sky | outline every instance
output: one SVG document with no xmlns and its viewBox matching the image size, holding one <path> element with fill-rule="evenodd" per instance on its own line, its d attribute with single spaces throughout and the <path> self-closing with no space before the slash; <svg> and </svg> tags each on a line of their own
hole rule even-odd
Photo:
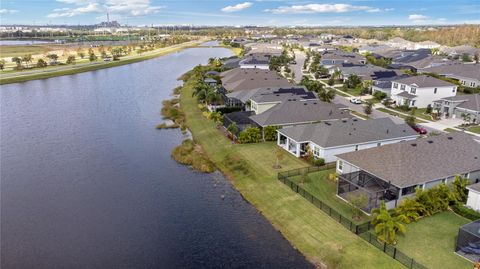
<svg viewBox="0 0 480 269">
<path fill-rule="evenodd" d="M 158 0 L 0 0 L 0 24 L 34 24 L 38 25 L 51 24 L 94 24 L 107 20 L 107 12 L 112 20 L 117 20 L 123 25 L 199 25 L 222 25 L 237 26 L 248 25 L 271 26 L 339 26 L 388 25 L 420 25 L 480 23 L 480 0 L 382 0 L 311 1 L 299 0 L 259 0 L 237 1 L 205 0 L 170 0 L 166 1 Z"/>
</svg>

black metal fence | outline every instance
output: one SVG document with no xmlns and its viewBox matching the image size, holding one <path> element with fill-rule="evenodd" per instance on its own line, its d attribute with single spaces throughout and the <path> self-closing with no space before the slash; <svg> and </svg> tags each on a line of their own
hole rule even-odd
<svg viewBox="0 0 480 269">
<path fill-rule="evenodd" d="M 354 233 L 384 252 L 388 255 L 401 263 L 408 268 L 413 269 L 428 269 L 416 261 L 393 246 L 385 243 L 380 243 L 377 239 L 377 237 L 370 232 L 371 226 L 370 222 L 359 224 L 355 223 L 310 193 L 289 178 L 295 176 L 308 174 L 309 173 L 331 169 L 335 167 L 335 163 L 317 167 L 307 167 L 278 173 L 278 180 L 282 182 L 292 190 L 301 195 L 307 200 L 320 209 L 353 233 Z"/>
</svg>

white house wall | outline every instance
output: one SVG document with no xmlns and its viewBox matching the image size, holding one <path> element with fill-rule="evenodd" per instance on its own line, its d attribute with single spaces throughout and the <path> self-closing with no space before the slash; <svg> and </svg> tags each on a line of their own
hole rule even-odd
<svg viewBox="0 0 480 269">
<path fill-rule="evenodd" d="M 468 199 L 466 205 L 471 208 L 477 211 L 480 211 L 480 193 L 477 192 L 472 190 L 469 190 Z"/>
<path fill-rule="evenodd" d="M 414 106 L 421 108 L 424 108 L 433 103 L 433 101 L 449 97 L 452 97 L 456 95 L 456 90 L 457 86 L 433 87 L 423 87 L 425 88 L 416 87 L 416 93 L 411 93 L 411 86 L 403 84 L 405 87 L 405 92 L 416 95 L 415 99 L 412 99 L 416 101 Z M 401 87 L 402 84 L 393 81 L 391 90 L 392 100 L 396 101 L 397 105 L 402 105 L 401 101 L 403 98 L 396 95 L 402 92 Z M 395 83 L 398 84 L 398 88 L 394 88 Z M 438 90 L 435 94 L 435 87 Z"/>
</svg>

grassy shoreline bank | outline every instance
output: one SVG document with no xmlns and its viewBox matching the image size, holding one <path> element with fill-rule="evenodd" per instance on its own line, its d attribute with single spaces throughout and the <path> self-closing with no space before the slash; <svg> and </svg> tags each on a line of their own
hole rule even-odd
<svg viewBox="0 0 480 269">
<path fill-rule="evenodd" d="M 186 124 L 192 133 L 194 141 L 202 146 L 206 154 L 215 165 L 232 183 L 245 199 L 259 210 L 266 219 L 297 249 L 313 264 L 325 263 L 331 268 L 403 268 L 403 266 L 366 242 L 348 231 L 323 212 L 297 194 L 293 192 L 276 179 L 277 172 L 281 171 L 273 168 L 276 161 L 275 152 L 276 144 L 271 142 L 252 144 L 234 144 L 215 128 L 215 123 L 203 117 L 192 94 L 192 87 L 193 81 L 187 81 L 182 89 L 180 103 L 186 117 Z M 288 154 L 282 161 L 282 170 L 288 170 L 307 166 L 305 162 Z"/>
<path fill-rule="evenodd" d="M 126 59 L 122 59 L 118 61 L 106 62 L 96 62 L 96 63 L 83 66 L 68 65 L 62 70 L 57 70 L 53 71 L 43 70 L 45 72 L 41 72 L 30 74 L 23 74 L 19 71 L 17 76 L 7 77 L 0 77 L 0 85 L 22 82 L 39 79 L 45 79 L 53 77 L 68 75 L 114 67 L 147 60 L 182 50 L 186 48 L 191 48 L 195 47 L 208 40 L 197 40 L 160 49 L 156 52 L 143 55 L 140 55 Z"/>
</svg>

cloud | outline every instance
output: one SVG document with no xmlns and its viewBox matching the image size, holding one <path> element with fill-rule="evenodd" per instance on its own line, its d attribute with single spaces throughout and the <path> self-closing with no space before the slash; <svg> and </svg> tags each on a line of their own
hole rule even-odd
<svg viewBox="0 0 480 269">
<path fill-rule="evenodd" d="M 418 14 L 412 14 L 410 15 L 409 15 L 408 19 L 413 21 L 424 20 L 428 19 L 429 17 L 424 15 Z"/>
<path fill-rule="evenodd" d="M 51 13 L 46 16 L 50 18 L 67 17 L 71 17 L 83 14 L 90 13 L 98 12 L 102 12 L 102 9 L 99 4 L 95 3 L 89 3 L 88 5 L 79 7 L 77 8 L 64 8 L 54 9 L 52 13 Z"/>
<path fill-rule="evenodd" d="M 159 6 L 153 6 L 150 4 L 150 0 L 104 0 L 101 2 L 90 0 L 56 0 L 59 2 L 77 6 L 74 7 L 54 9 L 47 17 L 51 18 L 64 17 L 70 17 L 90 13 L 108 12 L 114 14 L 127 14 L 133 16 L 138 16 L 158 13 L 163 7 Z"/>
<path fill-rule="evenodd" d="M 0 9 L 0 14 L 12 14 L 18 12 L 18 10 L 2 9 Z"/>
<path fill-rule="evenodd" d="M 252 6 L 253 4 L 250 2 L 243 2 L 245 3 L 240 3 L 236 5 L 231 6 L 227 6 L 221 9 L 221 11 L 226 12 L 237 12 L 248 8 Z"/>
<path fill-rule="evenodd" d="M 276 14 L 302 14 L 323 13 L 343 13 L 357 11 L 378 12 L 382 11 L 380 9 L 367 6 L 356 6 L 348 4 L 308 4 L 304 5 L 281 6 L 277 8 L 273 9 L 268 9 L 264 11 L 269 12 Z"/>
</svg>

